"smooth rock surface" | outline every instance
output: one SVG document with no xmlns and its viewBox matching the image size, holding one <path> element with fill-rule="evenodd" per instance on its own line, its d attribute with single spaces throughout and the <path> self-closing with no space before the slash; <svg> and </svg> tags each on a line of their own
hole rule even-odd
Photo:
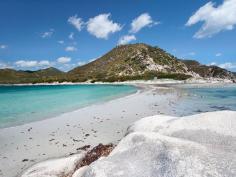
<svg viewBox="0 0 236 177">
<path fill-rule="evenodd" d="M 230 111 L 218 111 L 179 118 L 166 116 L 158 116 L 148 117 L 136 122 L 129 129 L 129 133 L 118 145 L 108 157 L 99 159 L 86 168 L 77 171 L 75 176 L 92 177 L 125 177 L 129 176 L 140 177 L 203 177 L 207 176 L 222 177 L 232 177 L 236 176 L 236 112 Z"/>
</svg>

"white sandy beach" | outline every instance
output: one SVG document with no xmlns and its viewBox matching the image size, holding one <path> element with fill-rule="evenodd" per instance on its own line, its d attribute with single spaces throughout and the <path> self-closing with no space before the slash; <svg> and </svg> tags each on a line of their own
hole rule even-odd
<svg viewBox="0 0 236 177">
<path fill-rule="evenodd" d="M 29 167 L 38 162 L 53 158 L 70 155 L 77 152 L 79 147 L 86 145 L 96 146 L 100 143 L 106 144 L 111 143 L 117 143 L 125 134 L 128 126 L 135 121 L 141 118 L 158 114 L 174 115 L 175 113 L 172 107 L 181 97 L 181 93 L 175 89 L 167 88 L 159 88 L 149 85 L 132 95 L 116 99 L 111 101 L 90 106 L 49 119 L 9 128 L 0 129 L 0 138 L 1 142 L 0 147 L 1 151 L 0 156 L 0 177 L 13 177 L 18 176 Z"/>
<path fill-rule="evenodd" d="M 33 165 L 45 160 L 69 156 L 81 152 L 78 148 L 88 145 L 92 148 L 100 143 L 105 144 L 111 143 L 116 144 L 122 139 L 127 132 L 127 128 L 135 122 L 145 117 L 156 115 L 166 115 L 175 116 L 179 113 L 175 106 L 186 96 L 186 93 L 178 86 L 174 88 L 163 86 L 166 84 L 178 84 L 178 82 L 169 81 L 159 82 L 149 82 L 141 81 L 139 82 L 128 82 L 123 84 L 134 84 L 140 88 L 137 93 L 120 98 L 115 99 L 107 102 L 95 104 L 90 106 L 79 109 L 75 111 L 66 113 L 59 116 L 44 120 L 14 127 L 0 129 L 0 138 L 1 142 L 0 147 L 0 177 L 13 177 L 20 176 L 26 170 Z M 195 86 L 203 87 L 208 86 L 213 87 L 218 86 L 222 87 L 222 83 L 217 83 L 213 85 L 209 83 L 200 84 L 196 82 Z M 81 153 L 67 160 L 73 167 L 74 161 L 78 161 L 81 157 Z"/>
<path fill-rule="evenodd" d="M 67 157 L 57 159 L 53 159 L 41 162 L 34 165 L 25 171 L 22 177 L 97 177 L 125 177 L 129 176 L 142 177 L 187 177 L 191 176 L 233 177 L 236 175 L 236 157 L 235 153 L 236 139 L 236 111 L 217 111 L 213 112 L 202 113 L 190 116 L 178 117 L 162 115 L 157 115 L 141 119 L 129 126 L 126 136 L 122 138 L 116 147 L 112 150 L 108 156 L 105 155 L 96 160 L 91 157 L 98 155 L 99 151 L 94 150 L 87 152 L 79 152 L 78 154 Z"/>
</svg>

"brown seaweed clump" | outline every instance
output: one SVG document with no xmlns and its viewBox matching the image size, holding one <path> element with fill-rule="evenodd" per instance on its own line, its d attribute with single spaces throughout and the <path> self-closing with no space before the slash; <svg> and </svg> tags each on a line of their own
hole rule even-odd
<svg viewBox="0 0 236 177">
<path fill-rule="evenodd" d="M 77 166 L 77 169 L 81 168 L 81 167 L 89 165 L 93 162 L 100 158 L 101 157 L 105 157 L 109 155 L 114 148 L 115 146 L 112 144 L 105 145 L 101 144 L 99 144 L 99 145 L 95 147 L 89 151 L 87 153 L 85 156 Z"/>
</svg>

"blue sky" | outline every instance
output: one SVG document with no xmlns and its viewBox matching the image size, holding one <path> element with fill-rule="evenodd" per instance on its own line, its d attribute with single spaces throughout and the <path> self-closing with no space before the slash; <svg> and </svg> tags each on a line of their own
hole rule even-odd
<svg viewBox="0 0 236 177">
<path fill-rule="evenodd" d="M 215 64 L 233 71 L 236 71 L 236 0 L 215 0 L 211 1 L 203 0 L 180 0 L 176 1 L 172 0 L 98 0 L 62 0 L 58 1 L 54 0 L 2 0 L 0 3 L 0 68 L 11 67 L 18 69 L 31 69 L 31 70 L 53 66 L 66 71 L 74 67 L 91 61 L 101 56 L 119 44 L 144 42 L 151 45 L 158 46 L 180 58 L 195 59 L 204 64 Z"/>
</svg>

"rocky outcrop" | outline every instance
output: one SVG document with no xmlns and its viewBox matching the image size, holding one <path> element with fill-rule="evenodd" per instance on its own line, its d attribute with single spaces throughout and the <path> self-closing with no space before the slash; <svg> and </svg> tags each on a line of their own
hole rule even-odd
<svg viewBox="0 0 236 177">
<path fill-rule="evenodd" d="M 222 111 L 220 112 L 213 112 L 178 118 L 174 117 L 159 115 L 142 119 L 130 127 L 128 135 L 124 138 L 121 141 L 108 157 L 100 159 L 91 164 L 76 171 L 74 177 L 125 177 L 129 176 L 142 177 L 182 177 L 197 176 L 232 177 L 236 175 L 236 153 L 235 149 L 236 143 L 236 112 L 228 111 Z"/>
<path fill-rule="evenodd" d="M 129 127 L 127 135 L 122 139 L 116 147 L 112 145 L 100 145 L 87 152 L 60 159 L 46 161 L 35 165 L 27 170 L 21 177 L 114 177 L 125 177 L 129 176 L 142 177 L 182 177 L 197 176 L 232 177 L 236 175 L 236 152 L 235 148 L 236 144 L 236 111 L 218 111 L 205 113 L 184 117 L 175 117 L 159 115 L 144 118 L 136 122 Z"/>
<path fill-rule="evenodd" d="M 189 70 L 196 73 L 203 78 L 215 78 L 226 79 L 234 81 L 236 81 L 236 77 L 234 73 L 227 70 L 219 67 L 217 66 L 209 66 L 203 65 L 198 62 L 194 60 L 180 60 L 187 66 Z"/>
</svg>

